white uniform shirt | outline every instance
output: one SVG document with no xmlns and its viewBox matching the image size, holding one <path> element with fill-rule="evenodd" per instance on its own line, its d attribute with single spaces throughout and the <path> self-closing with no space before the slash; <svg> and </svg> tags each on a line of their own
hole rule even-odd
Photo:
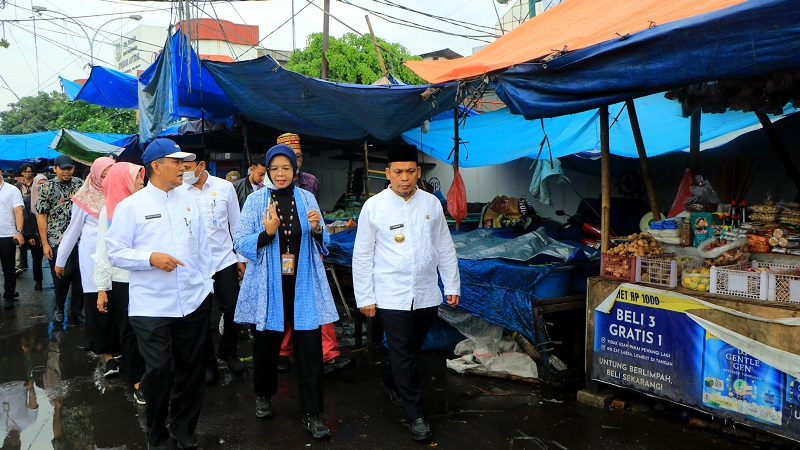
<svg viewBox="0 0 800 450">
<path fill-rule="evenodd" d="M 174 189 L 166 193 L 150 184 L 117 204 L 112 222 L 106 235 L 107 253 L 112 265 L 129 271 L 129 316 L 164 317 L 183 317 L 195 311 L 212 290 L 214 273 L 208 253 L 198 249 L 207 241 L 206 229 L 196 200 L 183 189 Z M 171 255 L 184 264 L 170 273 L 151 266 L 149 260 L 153 251 Z"/>
<path fill-rule="evenodd" d="M 236 232 L 239 223 L 240 211 L 237 195 L 231 183 L 223 179 L 209 175 L 201 190 L 192 185 L 184 184 L 180 189 L 184 189 L 195 198 L 199 206 L 207 232 L 208 240 L 202 251 L 210 252 L 211 265 L 216 273 L 237 262 L 246 262 L 247 258 L 237 257 L 233 249 L 232 235 Z"/>
<path fill-rule="evenodd" d="M 419 189 L 406 201 L 388 188 L 365 202 L 360 213 L 352 260 L 353 284 L 358 307 L 376 304 L 378 308 L 396 310 L 412 310 L 439 305 L 443 300 L 438 284 L 437 268 L 443 282 L 445 295 L 460 295 L 460 278 L 456 252 L 439 200 L 434 196 Z M 403 243 L 396 242 L 395 236 L 402 232 Z"/>
<path fill-rule="evenodd" d="M 89 214 L 79 206 L 73 203 L 70 222 L 62 237 L 58 249 L 55 266 L 64 268 L 68 259 L 76 244 L 80 241 L 78 247 L 79 265 L 81 272 L 81 280 L 83 291 L 88 294 L 97 292 L 93 276 L 87 276 L 92 274 L 94 270 L 94 261 L 92 256 L 95 252 L 98 223 L 98 219 Z"/>
<path fill-rule="evenodd" d="M 13 185 L 3 181 L 0 184 L 0 237 L 14 237 L 17 232 L 16 216 L 13 210 L 17 207 L 23 207 L 23 198 L 19 189 Z"/>
<path fill-rule="evenodd" d="M 112 282 L 129 283 L 129 271 L 117 267 L 113 267 L 109 261 L 105 242 L 105 238 L 108 228 L 107 210 L 104 206 L 100 211 L 97 230 L 96 247 L 95 252 L 92 256 L 94 263 L 94 280 L 97 290 L 106 292 L 112 290 Z"/>
</svg>

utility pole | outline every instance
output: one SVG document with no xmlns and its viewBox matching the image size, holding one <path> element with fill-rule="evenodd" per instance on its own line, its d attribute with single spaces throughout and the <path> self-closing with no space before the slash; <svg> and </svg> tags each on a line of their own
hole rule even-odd
<svg viewBox="0 0 800 450">
<path fill-rule="evenodd" d="M 328 62 L 327 58 L 326 53 L 328 49 L 329 29 L 330 1 L 331 0 L 324 0 L 323 36 L 322 53 L 322 58 L 321 79 L 326 80 L 328 79 Z"/>
</svg>

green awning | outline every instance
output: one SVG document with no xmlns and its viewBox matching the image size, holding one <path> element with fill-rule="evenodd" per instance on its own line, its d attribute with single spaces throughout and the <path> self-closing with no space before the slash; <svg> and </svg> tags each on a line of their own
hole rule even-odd
<svg viewBox="0 0 800 450">
<path fill-rule="evenodd" d="M 117 156 L 124 151 L 124 147 L 120 147 L 97 140 L 71 130 L 61 129 L 49 147 L 61 153 L 69 156 L 81 163 L 87 165 L 91 165 L 96 158 L 109 155 Z"/>
</svg>

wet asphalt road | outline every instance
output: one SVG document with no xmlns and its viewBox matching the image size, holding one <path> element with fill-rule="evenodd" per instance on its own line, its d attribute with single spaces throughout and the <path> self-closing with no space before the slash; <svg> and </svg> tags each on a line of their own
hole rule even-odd
<svg viewBox="0 0 800 450">
<path fill-rule="evenodd" d="M 556 401 L 543 401 L 535 384 L 453 374 L 446 370 L 444 360 L 452 355 L 427 353 L 421 359 L 422 375 L 434 440 L 423 445 L 409 440 L 402 410 L 390 404 L 380 386 L 382 352 L 378 349 L 371 364 L 365 348 L 353 348 L 352 325 L 345 323 L 340 336 L 344 354 L 358 359 L 354 368 L 326 379 L 324 418 L 334 434 L 330 441 L 313 441 L 301 427 L 294 372 L 283 373 L 277 395 L 272 399 L 277 413 L 272 420 L 255 419 L 251 372 L 235 377 L 223 367 L 221 383 L 208 387 L 197 432 L 203 449 L 292 449 L 315 448 L 346 449 L 417 449 L 434 447 L 451 449 L 663 449 L 700 450 L 718 449 L 791 448 L 787 445 L 749 442 L 733 435 L 689 427 L 681 417 L 680 409 L 670 405 L 637 413 L 597 409 L 575 402 L 576 388 L 561 390 Z M 45 268 L 44 292 L 34 292 L 30 270 L 18 278 L 19 306 L 13 310 L 0 312 L 0 386 L 7 392 L 24 392 L 24 383 L 33 381 L 37 409 L 4 407 L 0 431 L 8 443 L 7 429 L 12 421 L 22 428 L 20 449 L 52 449 L 75 449 L 146 448 L 142 407 L 134 404 L 130 388 L 120 379 L 104 380 L 98 359 L 84 350 L 84 326 L 59 325 L 47 321 L 53 298 L 52 283 Z M 238 350 L 245 359 L 252 353 L 246 333 L 242 333 Z"/>
</svg>

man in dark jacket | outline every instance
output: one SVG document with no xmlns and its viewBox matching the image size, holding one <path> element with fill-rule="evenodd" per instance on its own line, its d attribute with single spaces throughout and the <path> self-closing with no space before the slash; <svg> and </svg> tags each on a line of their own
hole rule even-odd
<svg viewBox="0 0 800 450">
<path fill-rule="evenodd" d="M 267 169 L 264 155 L 254 155 L 252 158 L 248 176 L 241 179 L 233 183 L 234 189 L 238 198 L 240 209 L 242 208 L 249 194 L 263 187 Z"/>
</svg>

